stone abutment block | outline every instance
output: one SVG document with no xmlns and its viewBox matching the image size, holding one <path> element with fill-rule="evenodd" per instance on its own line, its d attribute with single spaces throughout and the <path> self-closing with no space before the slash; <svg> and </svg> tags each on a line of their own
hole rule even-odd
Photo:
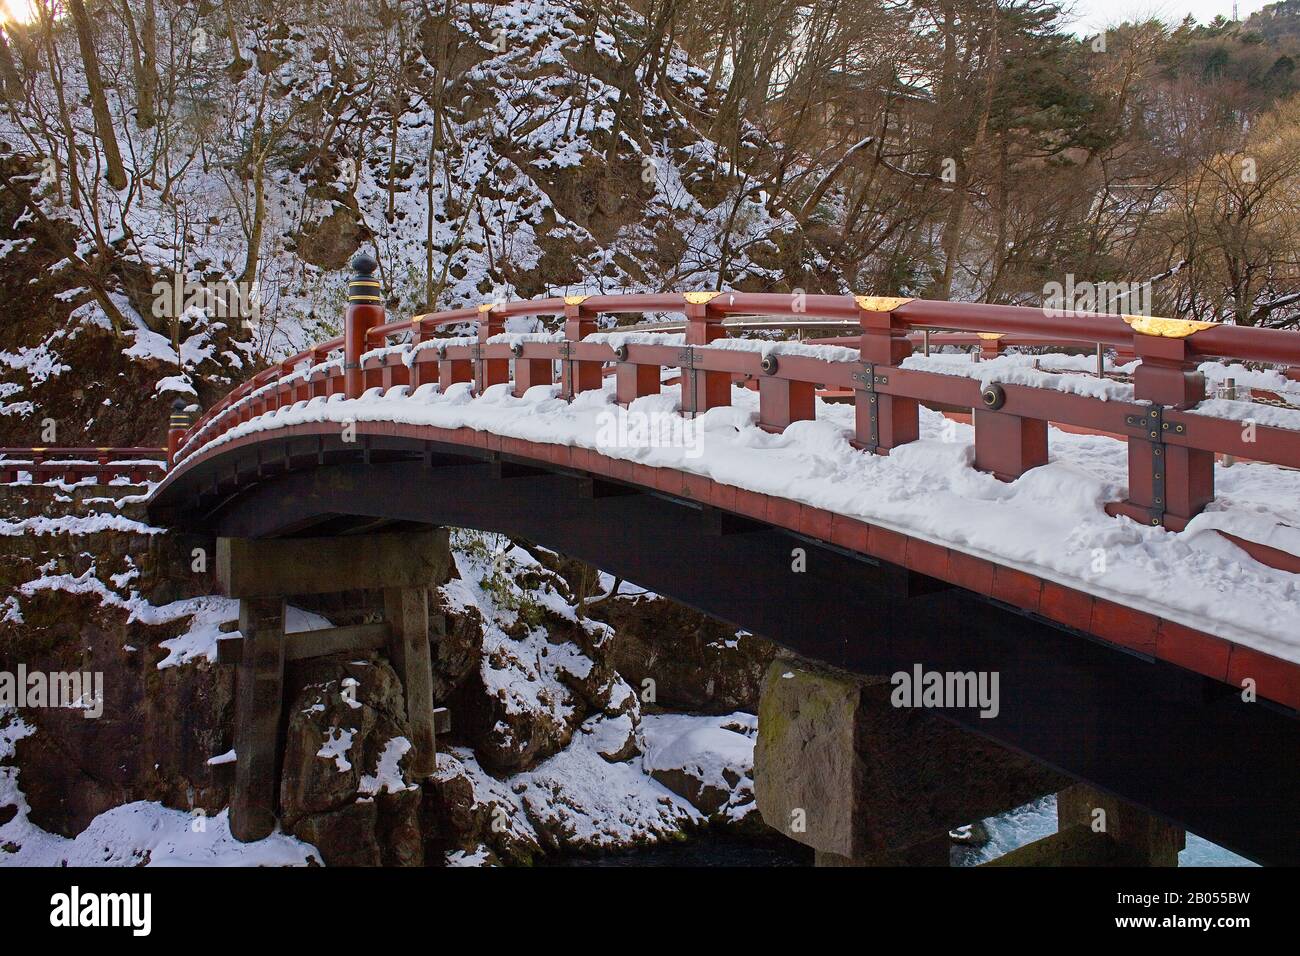
<svg viewBox="0 0 1300 956">
<path fill-rule="evenodd" d="M 763 684 L 755 759 L 756 796 L 764 821 L 786 835 L 817 850 L 819 863 L 841 865 L 947 865 L 947 832 L 958 826 L 1000 813 L 1062 788 L 1068 781 L 1055 772 L 926 711 L 893 706 L 890 699 L 893 688 L 887 676 L 865 678 L 779 659 L 769 667 Z"/>
</svg>

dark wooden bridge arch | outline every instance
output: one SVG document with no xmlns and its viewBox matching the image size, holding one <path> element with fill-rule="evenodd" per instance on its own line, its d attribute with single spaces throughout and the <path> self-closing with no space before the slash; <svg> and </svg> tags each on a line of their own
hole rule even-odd
<svg viewBox="0 0 1300 956">
<path fill-rule="evenodd" d="M 915 437 L 919 401 L 975 408 L 977 465 L 1012 478 L 1045 459 L 1047 421 L 1130 435 L 1131 496 L 1114 513 L 1178 529 L 1211 498 L 1215 451 L 1300 467 L 1300 436 L 1274 428 L 1245 448 L 1237 424 L 1185 411 L 1199 400 L 1195 363 L 1203 356 L 1233 356 L 1300 365 L 1300 334 L 1077 315 L 1067 324 L 1030 309 L 829 296 L 806 296 L 805 314 L 860 319 L 859 362 L 832 362 L 804 355 L 783 356 L 768 370 L 755 352 L 709 349 L 725 314 L 797 314 L 788 296 L 710 293 L 688 296 L 570 297 L 457 311 L 384 325 L 380 308 L 361 301 L 349 307 L 348 334 L 265 372 L 172 440 L 174 465 L 151 499 L 153 518 L 233 537 L 346 535 L 387 525 L 453 525 L 518 535 L 579 558 L 818 660 L 866 674 L 888 673 L 920 662 L 935 670 L 1001 672 L 1003 703 L 995 721 L 956 709 L 943 715 L 1258 861 L 1300 863 L 1300 667 L 1249 648 L 930 541 L 674 469 L 653 468 L 580 448 L 501 437 L 490 432 L 361 420 L 347 442 L 336 423 L 290 424 L 213 440 L 260 415 L 320 396 L 358 397 L 366 387 L 471 381 L 479 389 L 512 379 L 517 391 L 548 381 L 558 361 L 566 397 L 601 385 L 602 365 L 613 362 L 621 402 L 657 390 L 662 367 L 680 368 L 687 412 L 727 403 L 733 377 L 750 376 L 758 382 L 762 425 L 773 430 L 813 414 L 813 388 L 835 384 L 854 391 L 863 451 L 882 453 Z M 1005 386 L 996 407 L 982 399 L 978 382 L 899 368 L 919 327 L 1041 336 L 1130 349 L 1140 358 L 1134 403 L 1103 402 L 1025 386 Z M 685 312 L 688 345 L 584 343 L 600 312 Z M 493 342 L 508 315 L 565 315 L 563 342 Z M 438 344 L 433 329 L 476 319 L 476 341 Z M 383 342 L 404 333 L 420 347 L 409 365 Z M 1238 675 L 1257 678 L 1262 701 L 1242 703 Z M 791 550 L 808 551 L 808 573 L 791 574 Z"/>
</svg>

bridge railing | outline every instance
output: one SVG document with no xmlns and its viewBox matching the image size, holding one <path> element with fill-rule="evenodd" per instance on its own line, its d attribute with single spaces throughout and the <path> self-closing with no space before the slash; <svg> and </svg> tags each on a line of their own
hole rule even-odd
<svg viewBox="0 0 1300 956">
<path fill-rule="evenodd" d="M 123 477 L 134 485 L 163 478 L 167 449 L 147 447 L 116 448 L 52 447 L 0 447 L 0 484 L 15 484 L 23 474 L 30 476 L 31 483 L 38 484 L 53 480 L 74 484 L 89 478 L 101 485 Z"/>
<path fill-rule="evenodd" d="M 1009 481 L 1048 460 L 1048 422 L 1108 433 L 1128 440 L 1129 496 L 1108 506 L 1110 513 L 1178 531 L 1213 499 L 1215 455 L 1231 455 L 1300 469 L 1300 431 L 1190 410 L 1206 398 L 1205 380 L 1196 367 L 1205 360 L 1232 359 L 1300 369 L 1300 333 L 1167 319 L 1073 312 L 1057 315 L 1026 307 L 882 297 L 723 292 L 572 296 L 492 303 L 386 322 L 371 261 L 357 257 L 343 336 L 300 353 L 252 378 L 176 436 L 177 458 L 182 459 L 219 435 L 261 414 L 320 396 L 360 397 L 366 388 L 471 383 L 475 391 L 510 382 L 516 396 L 537 385 L 553 383 L 556 366 L 563 398 L 603 386 L 606 371 L 612 366 L 617 400 L 621 405 L 660 391 L 664 368 L 679 370 L 682 414 L 695 415 L 730 402 L 733 381 L 757 383 L 760 427 L 777 433 L 796 421 L 815 418 L 817 389 L 851 391 L 856 410 L 853 443 L 867 453 L 883 455 L 919 437 L 919 405 L 970 409 L 975 431 L 975 467 Z M 1131 397 L 1075 393 L 1035 384 L 992 383 L 903 364 L 928 337 L 933 344 L 975 344 L 988 357 L 1011 345 L 1065 345 L 1087 350 L 1115 349 L 1118 358 L 1135 360 Z M 748 316 L 852 323 L 857 334 L 849 347 L 826 339 L 812 346 L 767 342 L 748 349 L 727 335 L 726 321 Z M 680 335 L 658 344 L 654 333 L 595 335 L 601 315 L 681 313 Z M 552 335 L 505 335 L 508 318 L 562 316 L 562 332 Z M 474 336 L 439 337 L 447 326 L 475 325 Z"/>
</svg>

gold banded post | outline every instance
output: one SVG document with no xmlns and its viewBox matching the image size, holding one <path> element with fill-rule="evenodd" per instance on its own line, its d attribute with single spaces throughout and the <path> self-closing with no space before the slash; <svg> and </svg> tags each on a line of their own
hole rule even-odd
<svg viewBox="0 0 1300 956">
<path fill-rule="evenodd" d="M 348 303 L 367 304 L 382 304 L 382 283 L 374 276 L 378 266 L 377 260 L 361 252 L 353 258 L 351 265 L 353 270 L 348 282 Z"/>
</svg>

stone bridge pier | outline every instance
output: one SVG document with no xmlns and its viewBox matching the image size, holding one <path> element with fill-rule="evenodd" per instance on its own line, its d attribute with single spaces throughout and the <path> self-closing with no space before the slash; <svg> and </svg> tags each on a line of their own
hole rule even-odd
<svg viewBox="0 0 1300 956">
<path fill-rule="evenodd" d="M 1134 807 L 1113 799 L 923 709 L 893 706 L 890 677 L 860 677 L 805 663 L 778 659 L 769 667 L 762 689 L 755 760 L 755 791 L 764 822 L 793 839 L 815 849 L 818 866 L 949 866 L 952 830 L 1016 808 L 1047 794 L 1058 793 L 1058 832 L 991 861 L 1003 865 L 1176 865 L 1184 832 Z"/>
<path fill-rule="evenodd" d="M 217 576 L 225 594 L 240 601 L 239 635 L 218 641 L 218 662 L 236 666 L 234 749 L 235 762 L 229 826 L 236 839 L 247 842 L 264 838 L 275 830 L 283 747 L 285 662 L 335 655 L 385 653 L 401 681 L 413 748 L 406 767 L 416 780 L 429 776 L 436 767 L 436 724 L 446 725 L 446 712 L 433 705 L 430 639 L 442 633 L 443 622 L 428 613 L 428 590 L 445 582 L 451 569 L 447 530 L 438 530 L 378 533 L 322 538 L 251 539 L 221 538 L 217 541 Z M 383 622 L 286 634 L 285 613 L 288 598 L 373 589 L 383 591 Z"/>
</svg>

